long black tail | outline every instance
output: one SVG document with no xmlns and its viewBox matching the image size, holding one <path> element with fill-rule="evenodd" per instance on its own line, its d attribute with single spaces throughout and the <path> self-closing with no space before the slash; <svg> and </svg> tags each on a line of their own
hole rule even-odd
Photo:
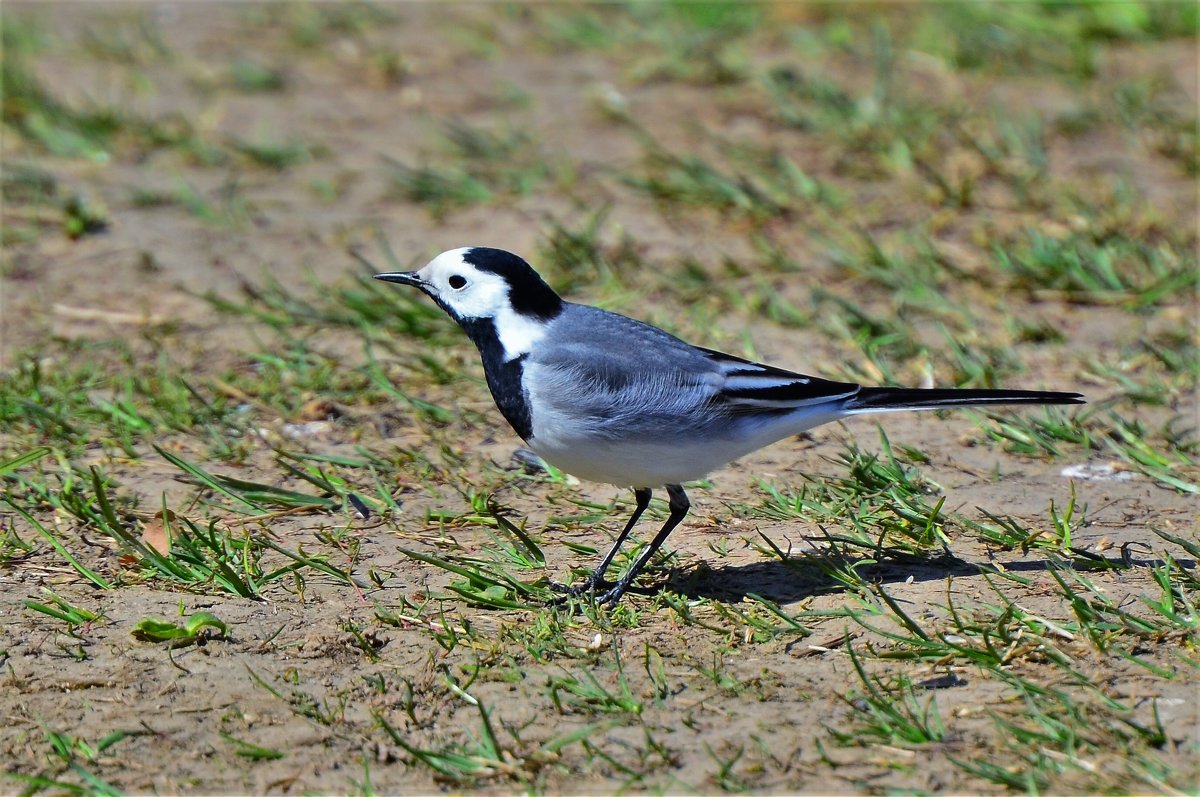
<svg viewBox="0 0 1200 797">
<path fill-rule="evenodd" d="M 1086 403 L 1082 395 L 1077 393 L 1022 390 L 934 388 L 930 389 L 879 387 L 864 387 L 847 402 L 846 410 L 850 412 L 875 412 L 947 408 L 977 405 L 1057 404 L 1079 404 Z"/>
</svg>

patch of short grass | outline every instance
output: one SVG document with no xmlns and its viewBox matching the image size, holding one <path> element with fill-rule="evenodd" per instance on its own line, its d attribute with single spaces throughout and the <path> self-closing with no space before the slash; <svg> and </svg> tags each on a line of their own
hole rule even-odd
<svg viewBox="0 0 1200 797">
<path fill-rule="evenodd" d="M 476 204 L 487 203 L 503 197 L 521 197 L 537 189 L 550 174 L 547 162 L 528 134 L 515 127 L 500 132 L 458 121 L 447 123 L 443 131 L 446 166 L 435 163 L 415 167 L 390 159 L 393 191 L 397 197 L 425 206 L 435 218 L 443 218 L 449 211 Z"/>
<path fill-rule="evenodd" d="M 844 476 L 833 477 L 804 474 L 805 483 L 798 492 L 763 483 L 764 499 L 760 505 L 746 508 L 751 515 L 775 519 L 801 519 L 825 528 L 825 539 L 831 543 L 876 559 L 893 554 L 904 556 L 939 548 L 947 539 L 943 529 L 946 519 L 941 514 L 944 498 L 933 500 L 940 488 L 922 476 L 909 455 L 895 451 L 881 430 L 882 454 L 872 454 L 850 444 L 837 460 L 829 460 L 845 472 Z"/>
<path fill-rule="evenodd" d="M 177 366 L 163 350 L 148 357 L 118 339 L 53 344 L 40 351 L 29 351 L 16 358 L 17 366 L 0 385 L 0 418 L 10 434 L 38 445 L 51 445 L 75 453 L 82 445 L 98 443 L 122 450 L 125 454 L 136 457 L 138 443 L 162 434 L 199 431 L 216 441 L 222 439 L 235 413 L 233 407 L 216 396 L 205 396 L 177 370 Z"/>
<path fill-rule="evenodd" d="M 1086 235 L 1071 235 L 1061 239 L 1031 231 L 1026 239 L 1008 248 L 997 248 L 995 255 L 999 271 L 1010 276 L 1017 286 L 1033 292 L 1034 296 L 1044 298 L 1057 294 L 1069 301 L 1080 303 L 1117 303 L 1137 309 L 1156 304 L 1175 301 L 1180 293 L 1192 291 L 1200 281 L 1196 261 L 1190 254 L 1173 251 L 1169 246 L 1126 239 L 1116 239 L 1098 242 Z"/>
</svg>

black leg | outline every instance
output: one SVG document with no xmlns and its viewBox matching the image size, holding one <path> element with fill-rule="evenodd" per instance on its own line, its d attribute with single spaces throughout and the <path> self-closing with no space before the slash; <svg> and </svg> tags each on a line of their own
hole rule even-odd
<svg viewBox="0 0 1200 797">
<path fill-rule="evenodd" d="M 635 488 L 634 493 L 636 505 L 633 514 L 616 540 L 597 567 L 582 583 L 564 590 L 568 595 L 577 595 L 593 590 L 597 587 L 606 583 L 603 578 L 604 574 L 614 559 L 620 548 L 648 506 L 652 496 L 651 488 Z"/>
<path fill-rule="evenodd" d="M 642 552 L 629 570 L 613 588 L 597 598 L 597 603 L 606 603 L 613 607 L 619 600 L 650 559 L 685 516 L 690 508 L 690 503 L 683 488 L 677 484 L 666 486 L 669 499 L 670 515 L 659 532 Z"/>
</svg>

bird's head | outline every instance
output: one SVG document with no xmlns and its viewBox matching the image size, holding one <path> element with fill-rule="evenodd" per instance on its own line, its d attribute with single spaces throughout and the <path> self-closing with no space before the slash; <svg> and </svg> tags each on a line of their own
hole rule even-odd
<svg viewBox="0 0 1200 797">
<path fill-rule="evenodd" d="M 522 258 L 504 250 L 485 247 L 466 247 L 443 252 L 418 271 L 375 274 L 375 279 L 415 286 L 435 300 L 448 314 L 461 323 L 487 319 L 496 319 L 513 314 L 532 320 L 547 321 L 555 317 L 562 309 L 563 301 Z"/>
</svg>

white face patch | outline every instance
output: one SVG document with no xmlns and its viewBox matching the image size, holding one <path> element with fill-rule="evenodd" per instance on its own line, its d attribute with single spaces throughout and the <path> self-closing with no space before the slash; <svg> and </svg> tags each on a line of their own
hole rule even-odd
<svg viewBox="0 0 1200 797">
<path fill-rule="evenodd" d="M 438 255 L 416 274 L 455 316 L 464 319 L 494 319 L 497 336 L 504 350 L 504 361 L 509 361 L 529 352 L 534 344 L 545 335 L 544 323 L 514 311 L 509 298 L 510 286 L 504 278 L 497 274 L 479 269 L 463 259 L 472 248 L 468 247 L 448 251 Z"/>
<path fill-rule="evenodd" d="M 500 275 L 480 270 L 463 259 L 469 248 L 462 248 L 442 253 L 417 272 L 417 276 L 424 281 L 440 300 L 460 318 L 493 318 L 504 308 L 509 307 L 508 292 L 510 287 Z"/>
</svg>

